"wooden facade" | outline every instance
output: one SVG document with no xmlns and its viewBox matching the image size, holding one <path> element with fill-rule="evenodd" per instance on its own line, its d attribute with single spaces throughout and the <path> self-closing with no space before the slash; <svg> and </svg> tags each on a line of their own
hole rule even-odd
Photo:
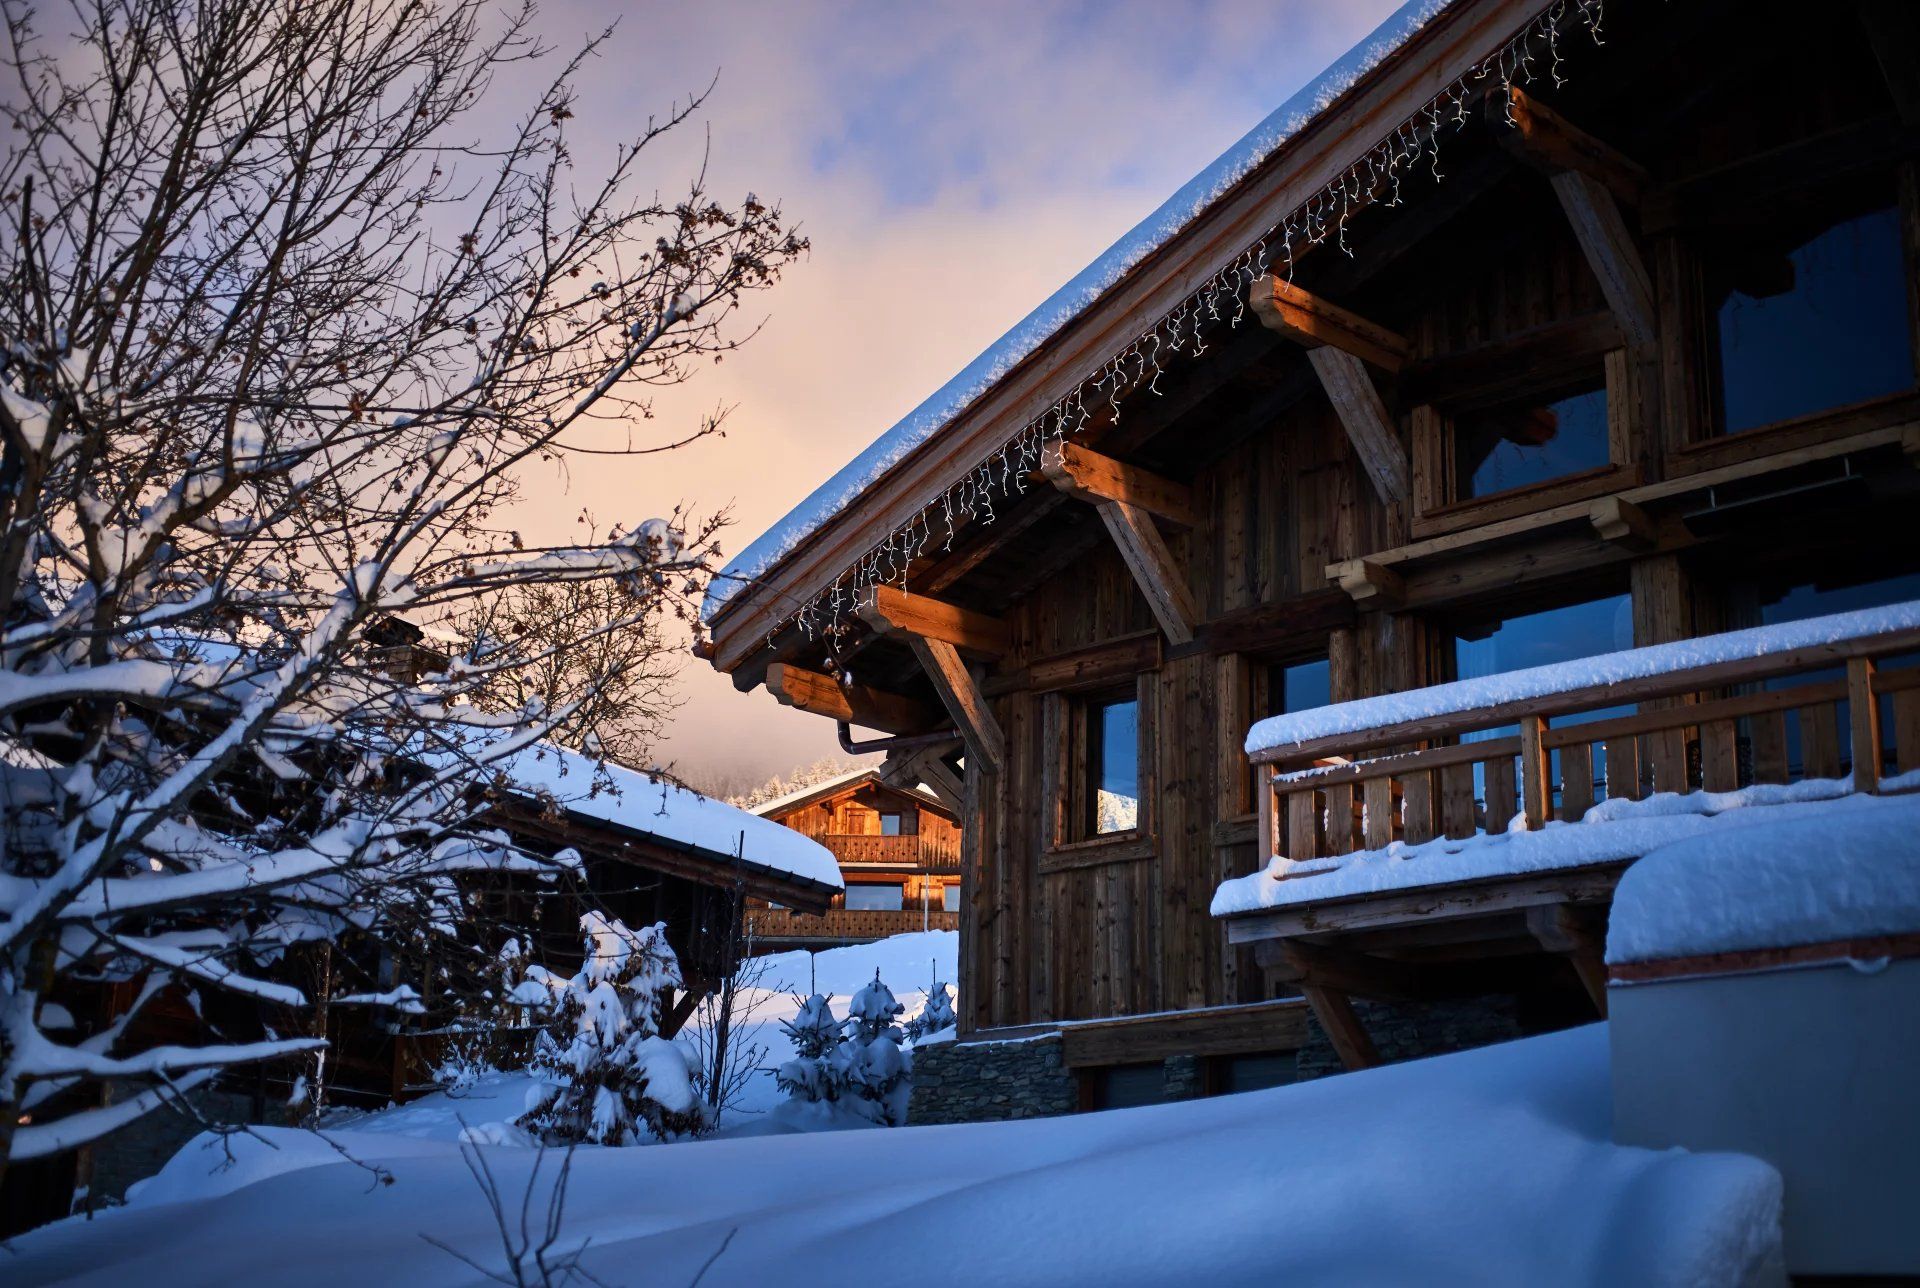
<svg viewBox="0 0 1920 1288">
<path fill-rule="evenodd" d="M 819 912 L 796 911 L 759 899 L 749 900 L 747 923 L 757 948 L 818 947 L 856 943 L 919 930 L 957 930 L 961 889 L 961 830 L 953 810 L 920 786 L 884 780 L 878 768 L 845 775 L 755 809 L 755 814 L 811 837 L 835 856 L 846 889 Z"/>
<path fill-rule="evenodd" d="M 1526 0 L 1459 0 L 871 489 L 716 616 L 711 656 L 744 689 L 765 685 L 784 703 L 903 736 L 896 763 L 934 756 L 963 786 L 962 1024 L 975 1030 L 1259 1003 L 1292 989 L 1208 914 L 1215 886 L 1265 863 L 1244 734 L 1274 709 L 1289 664 L 1322 663 L 1333 702 L 1455 679 L 1462 647 L 1521 615 L 1618 597 L 1637 645 L 1749 626 L 1790 587 L 1873 596 L 1920 571 L 1912 507 L 1920 492 L 1920 51 L 1910 6 L 1845 0 L 1816 16 L 1783 0 L 1609 3 L 1605 46 L 1569 48 L 1565 82 L 1477 90 L 1433 177 L 1409 177 L 1399 206 L 1365 210 L 1343 229 L 1351 257 L 1328 241 L 1256 286 L 1242 325 L 1214 324 L 1205 355 L 1170 363 L 1151 394 L 1097 411 L 1011 503 L 915 560 L 828 655 L 780 613 L 831 582 L 943 480 L 962 476 L 1208 272 L 1418 109 L 1437 88 L 1544 9 Z M 1904 348 L 1904 377 L 1807 407 L 1729 370 L 1740 303 L 1792 296 L 1808 238 L 1871 216 L 1892 237 L 1889 286 L 1905 307 L 1870 338 Z M 1086 826 L 1091 720 L 1123 700 L 1137 721 L 1137 813 L 1124 829 Z M 1542 480 L 1486 487 L 1478 472 L 1487 448 L 1545 442 L 1565 424 L 1541 413 L 1584 395 L 1605 411 L 1588 460 Z M 1857 342 L 1836 358 L 1797 357 L 1843 373 Z M 955 750 L 928 752 L 928 732 L 952 731 Z M 1702 781 L 1698 751 L 1673 784 Z"/>
</svg>

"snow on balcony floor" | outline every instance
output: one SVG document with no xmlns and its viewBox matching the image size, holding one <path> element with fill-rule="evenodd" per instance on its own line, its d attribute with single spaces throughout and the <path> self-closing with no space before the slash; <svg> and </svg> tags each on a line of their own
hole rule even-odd
<svg viewBox="0 0 1920 1288">
<path fill-rule="evenodd" d="M 1413 846 L 1397 841 L 1385 848 L 1299 862 L 1275 855 L 1261 872 L 1224 881 L 1215 892 L 1210 909 L 1217 918 L 1346 897 L 1631 860 L 1688 837 L 1728 834 L 1805 819 L 1832 819 L 1855 811 L 1910 810 L 1912 805 L 1893 795 L 1869 796 L 1853 792 L 1851 778 L 1806 780 L 1788 785 L 1758 785 L 1727 793 L 1658 793 L 1639 801 L 1612 799 L 1594 806 L 1579 823 L 1549 822 L 1544 829 L 1435 840 Z M 1885 793 L 1920 789 L 1919 771 L 1881 780 Z"/>
<path fill-rule="evenodd" d="M 621 1149 L 581 1148 L 574 1158 L 559 1251 L 590 1239 L 582 1265 L 606 1284 L 832 1284 L 852 1275 L 864 1285 L 1295 1284 L 1659 1285 L 1778 1282 L 1780 1176 L 1750 1156 L 1643 1150 L 1611 1144 L 1607 1031 L 1596 1026 L 1465 1053 L 1213 1100 L 1027 1122 L 841 1132 Z M 236 1170 L 209 1175 L 221 1155 L 202 1138 L 168 1165 L 167 1204 L 136 1196 L 133 1205 L 19 1237 L 6 1260 L 8 1283 L 337 1285 L 341 1283 L 474 1284 L 480 1275 L 421 1237 L 429 1234 L 498 1269 L 498 1233 L 452 1141 L 342 1131 L 333 1138 L 350 1155 L 391 1169 L 395 1183 L 383 1186 L 323 1143 L 295 1130 L 263 1129 L 263 1141 L 235 1137 Z M 536 1154 L 530 1148 L 486 1146 L 487 1161 L 517 1207 Z"/>
</svg>

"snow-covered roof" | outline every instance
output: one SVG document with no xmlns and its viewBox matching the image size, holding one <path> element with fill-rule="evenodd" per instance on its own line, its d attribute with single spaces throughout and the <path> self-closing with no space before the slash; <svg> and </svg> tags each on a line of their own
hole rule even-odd
<svg viewBox="0 0 1920 1288">
<path fill-rule="evenodd" d="M 1914 802 L 1854 793 L 1851 778 L 1806 780 L 1789 785 L 1755 785 L 1733 792 L 1659 793 L 1642 800 L 1609 799 L 1593 807 L 1578 824 L 1555 821 L 1534 832 L 1511 827 L 1507 832 L 1409 845 L 1399 840 L 1382 849 L 1299 862 L 1275 855 L 1261 871 L 1222 882 L 1214 894 L 1210 912 L 1220 918 L 1357 896 L 1524 874 L 1563 870 L 1634 860 L 1688 838 L 1714 838 L 1731 852 L 1743 853 L 1764 841 L 1772 829 L 1803 822 L 1815 829 L 1880 814 L 1914 823 Z M 1920 789 L 1920 772 L 1881 780 L 1883 792 Z"/>
<path fill-rule="evenodd" d="M 753 815 L 764 817 L 800 806 L 815 800 L 834 795 L 847 788 L 868 781 L 879 782 L 879 769 L 869 766 L 851 769 L 815 783 L 800 787 L 752 807 Z M 946 806 L 936 798 L 918 787 L 900 788 L 882 784 L 890 789 L 915 798 L 925 805 L 945 813 Z"/>
<path fill-rule="evenodd" d="M 1249 756 L 1323 738 L 1371 731 L 1414 720 L 1434 718 L 1512 703 L 1543 700 L 1558 694 L 1666 674 L 1695 667 L 1762 658 L 1812 646 L 1837 643 L 1920 628 L 1920 600 L 1829 615 L 1633 649 L 1336 704 L 1272 717 L 1252 725 L 1244 745 Z"/>
<path fill-rule="evenodd" d="M 1607 961 L 1624 963 L 1812 945 L 1920 933 L 1920 797 L 1886 801 L 1881 808 L 1820 814 L 1786 821 L 1760 831 L 1708 832 L 1660 849 L 1633 866 L 1617 888 L 1609 922 Z"/>
<path fill-rule="evenodd" d="M 599 761 L 548 743 L 540 743 L 497 761 L 492 766 L 526 793 L 550 793 L 569 813 L 728 862 L 739 852 L 748 866 L 838 889 L 843 885 L 836 860 L 826 848 L 793 830 L 722 802 L 616 763 Z"/>
<path fill-rule="evenodd" d="M 1151 254 L 1163 246 L 1218 199 L 1330 107 L 1363 77 L 1454 0 L 1407 0 L 1373 32 L 1286 101 L 956 375 L 824 483 L 749 546 L 711 583 L 701 612 L 710 621 L 745 584 L 759 577 L 850 505 L 855 498 L 945 426 Z"/>
</svg>

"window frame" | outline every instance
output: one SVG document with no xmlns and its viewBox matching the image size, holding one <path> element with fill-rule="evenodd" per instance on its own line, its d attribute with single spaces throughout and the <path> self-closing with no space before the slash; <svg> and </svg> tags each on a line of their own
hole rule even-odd
<svg viewBox="0 0 1920 1288">
<path fill-rule="evenodd" d="M 1043 694 L 1043 739 L 1047 750 L 1043 788 L 1047 809 L 1047 845 L 1038 865 L 1042 871 L 1154 857 L 1157 850 L 1155 828 L 1156 768 L 1153 753 L 1156 743 L 1155 700 L 1159 672 L 1147 671 L 1126 680 Z M 1088 834 L 1085 824 L 1088 712 L 1094 706 L 1131 697 L 1138 704 L 1137 737 L 1139 805 L 1138 824 L 1134 829 L 1097 835 Z"/>
</svg>

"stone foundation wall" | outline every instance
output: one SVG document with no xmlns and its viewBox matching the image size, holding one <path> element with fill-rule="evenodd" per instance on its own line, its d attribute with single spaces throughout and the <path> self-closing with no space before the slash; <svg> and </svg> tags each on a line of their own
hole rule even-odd
<svg viewBox="0 0 1920 1288">
<path fill-rule="evenodd" d="M 1355 1011 L 1385 1064 L 1475 1048 L 1524 1036 L 1515 999 L 1497 995 L 1430 1003 L 1408 1004 L 1354 1000 Z M 1298 1054 L 1297 1080 L 1304 1081 L 1345 1072 L 1325 1032 L 1309 1012 L 1307 1041 Z"/>
</svg>

